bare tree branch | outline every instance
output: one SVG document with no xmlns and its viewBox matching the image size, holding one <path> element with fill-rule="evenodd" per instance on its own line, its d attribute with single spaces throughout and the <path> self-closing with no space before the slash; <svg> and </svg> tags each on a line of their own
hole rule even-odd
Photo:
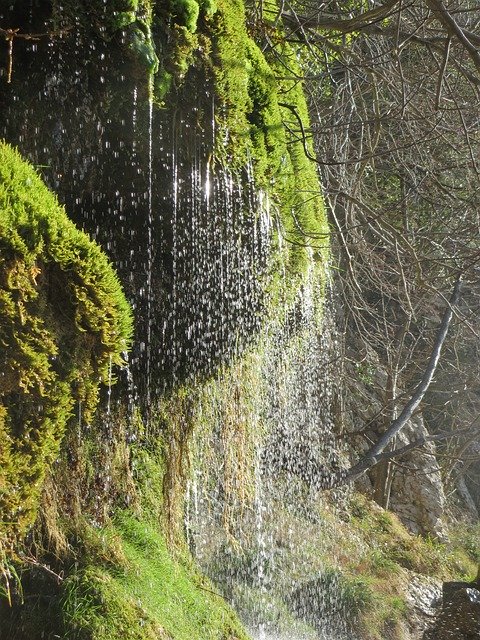
<svg viewBox="0 0 480 640">
<path fill-rule="evenodd" d="M 330 487 L 355 481 L 367 471 L 374 466 L 382 459 L 381 455 L 385 448 L 407 423 L 420 404 L 433 379 L 441 353 L 453 316 L 453 311 L 458 305 L 460 298 L 462 286 L 462 280 L 460 276 L 455 283 L 448 306 L 445 310 L 429 360 L 422 377 L 411 398 L 404 407 L 399 415 L 380 438 L 358 462 L 348 469 L 337 473 L 327 482 Z M 392 458 L 394 452 L 389 452 L 383 458 Z"/>
</svg>

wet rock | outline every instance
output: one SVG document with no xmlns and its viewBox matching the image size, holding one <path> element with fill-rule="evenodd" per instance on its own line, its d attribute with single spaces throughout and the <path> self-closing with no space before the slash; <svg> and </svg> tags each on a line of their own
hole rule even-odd
<svg viewBox="0 0 480 640">
<path fill-rule="evenodd" d="M 442 608 L 434 625 L 424 633 L 424 640 L 478 640 L 480 636 L 480 583 L 476 580 L 472 582 L 448 582 L 443 585 L 443 601 Z"/>
</svg>

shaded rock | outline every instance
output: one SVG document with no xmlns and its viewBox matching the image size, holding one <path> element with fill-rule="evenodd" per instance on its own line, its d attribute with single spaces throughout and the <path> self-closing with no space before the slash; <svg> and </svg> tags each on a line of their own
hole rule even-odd
<svg viewBox="0 0 480 640">
<path fill-rule="evenodd" d="M 434 442 L 427 442 L 422 448 L 408 452 L 401 460 L 401 465 L 394 466 L 390 498 L 388 508 L 395 512 L 410 532 L 416 535 L 429 535 L 445 542 L 448 538 L 444 518 L 446 499 Z M 342 430 L 351 433 L 365 433 L 368 437 L 361 439 L 357 437 L 354 441 L 354 454 L 351 461 L 362 456 L 385 429 L 384 404 L 383 390 L 387 384 L 387 374 L 377 355 L 373 351 L 366 354 L 366 361 L 370 363 L 371 368 L 360 365 L 350 367 L 347 397 L 342 416 Z M 400 448 L 430 434 L 422 413 L 417 413 L 396 436 L 395 447 Z M 357 489 L 369 497 L 373 497 L 377 468 L 373 469 L 354 484 Z M 351 353 L 352 360 L 355 360 L 362 347 L 359 343 Z"/>
<path fill-rule="evenodd" d="M 447 536 L 444 523 L 445 495 L 439 466 L 435 456 L 436 450 L 433 442 L 429 442 L 422 449 L 414 450 L 402 459 L 403 467 L 396 469 L 393 481 L 390 508 L 398 515 L 405 526 L 414 534 L 431 535 L 442 541 L 446 540 Z M 429 436 L 421 415 L 416 415 L 399 436 L 399 441 L 402 445 L 410 443 L 419 438 Z"/>
<path fill-rule="evenodd" d="M 480 638 L 480 593 L 478 580 L 470 583 L 464 582 L 448 582 L 443 585 L 443 606 L 435 623 L 424 635 L 424 640 L 472 640 Z"/>
</svg>

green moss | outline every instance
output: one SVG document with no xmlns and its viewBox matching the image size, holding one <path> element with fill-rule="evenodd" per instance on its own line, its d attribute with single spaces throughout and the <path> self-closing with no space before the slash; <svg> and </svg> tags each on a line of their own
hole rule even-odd
<svg viewBox="0 0 480 640">
<path fill-rule="evenodd" d="M 113 4 L 115 10 L 121 12 L 137 12 L 139 9 L 139 0 L 115 0 L 114 5 Z"/>
<path fill-rule="evenodd" d="M 218 9 L 213 19 L 211 32 L 215 86 L 221 105 L 218 111 L 219 124 L 226 132 L 220 139 L 229 141 L 226 147 L 217 149 L 217 161 L 239 169 L 251 158 L 253 164 L 255 181 L 259 187 L 265 190 L 278 209 L 288 250 L 286 269 L 288 276 L 287 289 L 295 289 L 294 281 L 299 276 L 304 277 L 315 259 L 322 265 L 328 260 L 328 227 L 314 157 L 312 144 L 308 137 L 309 119 L 295 50 L 285 44 L 269 54 L 263 54 L 246 32 L 244 4 L 238 0 L 223 0 L 218 2 Z"/>
<path fill-rule="evenodd" d="M 211 18 L 216 12 L 218 8 L 216 0 L 201 0 L 200 5 L 201 9 L 204 14 L 206 18 Z"/>
<path fill-rule="evenodd" d="M 127 29 L 125 38 L 126 46 L 131 55 L 146 69 L 149 74 L 155 74 L 159 68 L 159 62 L 151 36 L 150 29 L 146 21 L 136 20 L 129 24 L 129 28 Z"/>
<path fill-rule="evenodd" d="M 285 243 L 284 267 L 288 277 L 284 293 L 288 290 L 291 299 L 312 265 L 312 259 L 323 266 L 328 259 L 328 230 L 315 162 L 308 158 L 314 156 L 312 144 L 308 138 L 309 120 L 302 84 L 297 52 L 285 42 L 280 27 L 266 23 L 272 41 L 278 43 L 274 51 L 262 52 L 247 31 L 244 0 L 171 0 L 167 3 L 125 0 L 95 0 L 87 10 L 57 2 L 53 13 L 63 16 L 59 23 L 64 26 L 75 20 L 104 39 L 121 46 L 150 76 L 155 75 L 153 85 L 155 102 L 162 107 L 171 89 L 182 84 L 191 68 L 195 66 L 207 83 L 213 80 L 217 108 L 216 115 L 219 133 L 213 158 L 218 166 L 227 166 L 240 176 L 250 161 L 257 187 L 267 193 L 282 224 Z M 321 267 L 315 277 L 324 277 Z M 115 37 L 118 31 L 124 32 L 121 39 Z M 276 275 L 277 265 L 273 265 L 272 273 Z"/>
<path fill-rule="evenodd" d="M 227 166 L 240 177 L 248 162 L 252 165 L 256 186 L 268 194 L 275 216 L 280 220 L 286 242 L 283 252 L 288 279 L 284 281 L 278 264 L 272 264 L 272 280 L 277 279 L 293 299 L 308 274 L 321 278 L 327 251 L 315 249 L 326 225 L 315 164 L 306 157 L 303 141 L 299 139 L 298 117 L 308 132 L 308 116 L 301 83 L 278 64 L 273 53 L 269 59 L 246 33 L 244 4 L 238 0 L 177 1 L 169 3 L 111 0 L 91 3 L 88 10 L 80 9 L 87 34 L 94 32 L 112 47 L 127 47 L 130 56 L 151 74 L 157 72 L 157 51 L 162 53 L 155 84 L 157 101 L 165 98 L 170 88 L 179 84 L 194 64 L 201 71 L 198 76 L 214 83 L 218 132 L 212 165 Z M 159 465 L 148 456 L 137 455 L 131 466 L 144 496 L 149 495 L 149 517 L 120 514 L 113 524 L 98 531 L 101 536 L 114 540 L 122 552 L 114 563 L 105 562 L 89 535 L 82 536 L 82 561 L 65 582 L 59 613 L 67 637 L 109 639 L 124 637 L 147 639 L 151 637 L 194 638 L 244 638 L 227 608 L 207 589 L 187 559 L 172 558 L 164 542 L 172 534 L 160 531 L 150 522 L 168 521 L 164 512 L 180 512 L 167 495 L 184 489 L 183 464 L 192 428 L 187 401 L 169 404 L 168 437 L 162 457 L 168 456 L 166 491 L 158 487 Z M 12 281 L 4 291 L 22 290 L 20 304 L 8 293 L 2 313 L 21 323 L 23 315 L 28 315 L 28 339 L 21 340 L 22 377 L 12 382 L 31 403 L 21 402 L 27 417 L 28 434 L 39 434 L 40 448 L 30 456 L 38 461 L 36 475 L 28 475 L 25 456 L 18 443 L 30 440 L 13 434 L 13 402 L 2 406 L 0 425 L 5 441 L 5 468 L 19 467 L 15 482 L 25 483 L 23 504 L 28 506 L 20 532 L 31 522 L 45 469 L 54 457 L 74 402 L 80 400 L 92 410 L 95 405 L 98 378 L 106 375 L 110 361 L 118 363 L 118 335 L 109 337 L 104 305 L 112 302 L 110 294 L 100 301 L 92 295 L 107 272 L 88 274 L 93 263 L 101 264 L 90 250 L 79 249 L 77 262 L 61 239 L 57 256 L 52 250 L 50 218 L 44 219 L 31 244 L 11 246 L 24 257 L 8 273 Z M 219 402 L 231 425 L 225 461 L 227 489 L 243 491 L 246 502 L 253 490 L 252 482 L 254 437 L 248 431 L 248 401 L 252 390 L 234 388 L 235 370 L 219 393 L 230 394 Z M 66 318 L 60 323 L 54 318 L 65 297 L 37 287 L 36 268 L 62 285 L 55 288 L 69 291 Z M 86 458 L 82 477 L 90 474 L 88 467 L 100 466 L 93 458 L 100 446 L 89 451 L 84 442 L 71 450 Z M 233 417 L 235 393 L 244 399 L 244 421 L 236 432 L 239 423 Z M 247 441 L 240 464 L 237 455 L 239 434 Z M 292 67 L 296 53 L 286 48 L 282 53 Z M 95 486 L 95 468 L 81 488 Z M 42 412 L 33 420 L 33 409 L 41 396 Z M 30 219 L 19 241 L 32 234 Z M 126 309 L 119 303 L 114 312 L 125 318 Z M 120 332 L 126 340 L 128 321 Z M 11 481 L 4 486 L 7 496 Z M 90 288 L 83 283 L 87 274 Z"/>
<path fill-rule="evenodd" d="M 155 80 L 155 102 L 163 108 L 168 93 L 172 87 L 180 87 L 189 70 L 194 66 L 201 67 L 208 64 L 208 60 L 210 48 L 210 39 L 204 34 L 205 24 L 209 23 L 216 10 L 215 0 L 204 0 L 200 2 L 193 0 L 171 0 L 165 4 L 157 2 L 152 3 L 152 25 L 156 50 L 160 53 L 160 64 Z"/>
<path fill-rule="evenodd" d="M 198 37 L 184 26 L 174 25 L 172 29 L 174 36 L 174 41 L 175 45 L 168 68 L 171 77 L 174 77 L 177 83 L 181 82 L 185 77 L 194 60 L 194 53 L 198 45 Z"/>
<path fill-rule="evenodd" d="M 162 105 L 164 100 L 168 94 L 172 87 L 173 81 L 173 74 L 166 71 L 164 69 L 161 73 L 157 74 L 154 80 L 154 94 L 157 105 Z"/>
<path fill-rule="evenodd" d="M 306 273 L 313 259 L 325 264 L 328 260 L 329 250 L 329 233 L 316 163 L 313 159 L 315 154 L 309 133 L 310 121 L 303 87 L 302 76 L 295 50 L 285 42 L 270 55 L 269 63 L 275 76 L 276 98 L 280 107 L 280 113 L 269 119 L 264 127 L 267 142 L 266 147 L 269 158 L 271 154 L 272 143 L 268 144 L 268 136 L 275 128 L 275 121 L 281 123 L 285 138 L 282 154 L 277 161 L 279 167 L 274 176 L 274 189 L 279 191 L 280 202 L 279 209 L 285 232 L 285 239 L 290 248 L 290 271 L 294 273 Z M 278 144 L 274 143 L 277 149 L 277 158 L 279 155 Z"/>
<path fill-rule="evenodd" d="M 174 18 L 180 25 L 185 26 L 187 30 L 193 33 L 196 31 L 200 8 L 198 2 L 195 0 L 172 0 L 171 5 L 171 11 Z"/>
<path fill-rule="evenodd" d="M 114 31 L 125 28 L 128 26 L 133 24 L 136 20 L 136 16 L 135 11 L 126 11 L 122 12 L 115 12 L 114 17 L 112 23 L 112 27 Z"/>
<path fill-rule="evenodd" d="M 86 420 L 96 407 L 99 382 L 107 380 L 110 366 L 123 364 L 122 354 L 128 347 L 132 329 L 131 313 L 113 269 L 99 247 L 74 226 L 35 172 L 12 148 L 0 143 L 0 343 L 0 435 L 3 445 L 0 451 L 0 508 L 2 515 L 0 545 L 11 544 L 32 523 L 46 470 L 58 454 L 59 445 L 75 402 L 83 402 Z"/>
<path fill-rule="evenodd" d="M 124 565 L 113 567 L 99 564 L 97 558 L 92 565 L 86 564 L 67 579 L 63 599 L 64 622 L 68 638 L 82 636 L 96 640 L 116 640 L 122 638 L 144 640 L 158 638 L 170 638 L 174 640 L 190 640 L 194 638 L 226 640 L 246 640 L 246 636 L 234 614 L 219 596 L 214 593 L 212 586 L 199 575 L 187 557 L 174 558 L 167 548 L 165 540 L 155 525 L 138 520 L 129 513 L 118 514 L 113 526 L 99 533 L 102 537 L 113 540 L 124 555 Z"/>
</svg>

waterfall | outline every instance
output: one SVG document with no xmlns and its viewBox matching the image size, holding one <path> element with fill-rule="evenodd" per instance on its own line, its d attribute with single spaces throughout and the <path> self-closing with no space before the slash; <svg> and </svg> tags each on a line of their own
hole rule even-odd
<svg viewBox="0 0 480 640">
<path fill-rule="evenodd" d="M 319 468 L 332 471 L 338 467 L 341 448 L 335 438 L 332 418 L 333 376 L 338 346 L 330 309 L 322 304 L 323 293 L 317 288 L 312 272 L 289 312 L 267 324 L 258 343 L 228 371 L 223 371 L 205 388 L 200 405 L 202 427 L 196 434 L 193 473 L 188 494 L 185 525 L 191 548 L 203 568 L 238 611 L 255 640 L 312 639 L 341 640 L 355 637 L 342 615 L 335 574 L 316 557 L 315 540 L 333 533 L 328 522 L 323 522 L 315 483 Z"/>
<path fill-rule="evenodd" d="M 190 450 L 191 474 L 187 485 L 185 535 L 196 560 L 238 612 L 256 640 L 310 639 L 341 640 L 350 636 L 331 613 L 335 606 L 325 602 L 321 613 L 315 611 L 328 576 L 307 543 L 329 525 L 320 519 L 315 484 L 320 468 L 327 472 L 339 464 L 332 420 L 332 371 L 336 356 L 335 335 L 313 254 L 308 256 L 309 269 L 302 279 L 288 272 L 289 239 L 276 204 L 256 183 L 254 160 L 245 156 L 242 168 L 228 157 L 229 127 L 218 127 L 213 81 L 194 68 L 173 101 L 159 109 L 154 103 L 152 86 L 124 61 L 119 73 L 108 43 L 97 39 L 87 44 L 77 33 L 73 47 L 65 41 L 26 44 L 32 95 L 38 96 L 34 108 L 25 99 L 21 82 L 12 83 L 1 98 L 4 117 L 0 133 L 35 163 L 74 221 L 102 245 L 117 269 L 135 315 L 135 342 L 115 385 L 111 365 L 104 399 L 108 425 L 101 437 L 111 438 L 110 427 L 119 407 L 127 408 L 128 423 L 125 436 L 129 444 L 138 438 L 134 416 L 138 411 L 147 423 L 159 402 L 181 388 L 191 390 L 194 432 Z M 78 440 L 85 428 L 78 406 Z M 111 481 L 111 468 L 105 467 L 105 488 Z M 98 493 L 98 511 L 105 495 Z"/>
</svg>

